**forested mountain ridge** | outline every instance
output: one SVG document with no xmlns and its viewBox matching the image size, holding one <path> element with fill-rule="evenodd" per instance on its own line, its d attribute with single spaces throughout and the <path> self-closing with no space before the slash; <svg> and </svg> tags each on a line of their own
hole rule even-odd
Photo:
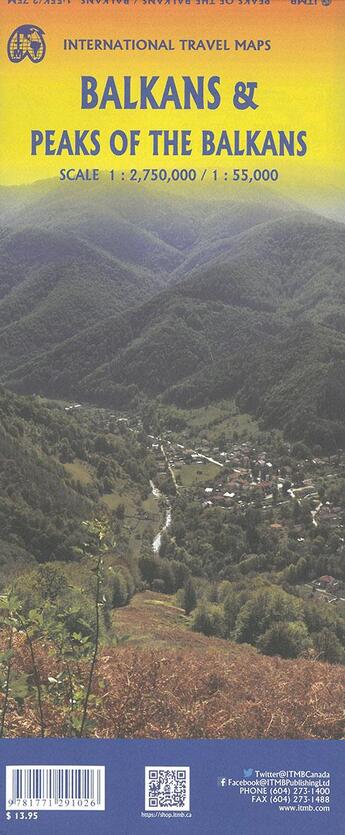
<svg viewBox="0 0 345 835">
<path fill-rule="evenodd" d="M 336 360 L 338 382 L 345 377 L 345 342 L 343 334 L 345 319 L 345 227 L 277 199 L 206 201 L 160 195 L 144 190 L 139 199 L 134 189 L 93 191 L 94 200 L 87 199 L 87 191 L 71 192 L 42 183 L 8 200 L 3 215 L 6 226 L 0 241 L 0 255 L 20 263 L 21 273 L 15 265 L 16 286 L 8 293 L 8 271 L 5 258 L 3 296 L 0 306 L 0 343 L 3 383 L 21 392 L 41 392 L 49 396 L 76 397 L 119 408 L 134 406 L 143 398 L 161 396 L 180 405 L 200 405 L 219 398 L 236 397 L 240 405 L 262 417 L 267 424 L 281 426 L 293 435 L 307 436 L 311 422 L 315 428 L 314 440 L 323 444 L 331 433 L 331 445 L 339 443 L 343 432 L 341 385 L 335 385 L 333 364 Z M 56 263 L 44 263 L 51 245 Z M 41 232 L 24 227 L 28 216 Z M 17 245 L 22 237 L 38 245 Z"/>
<path fill-rule="evenodd" d="M 342 224 L 326 220 L 310 213 L 300 212 L 271 220 L 231 237 L 224 237 L 221 241 L 220 252 L 215 255 L 211 244 L 207 251 L 200 250 L 198 260 L 183 283 L 184 291 L 190 295 L 256 309 L 277 310 L 283 305 L 283 310 L 288 313 L 291 305 L 293 315 L 302 315 L 311 310 L 323 299 L 332 302 L 342 303 L 345 299 L 343 284 L 345 257 L 345 228 Z M 339 289 L 340 297 L 335 297 L 334 290 Z"/>
<path fill-rule="evenodd" d="M 152 296 L 166 285 L 169 273 L 183 260 L 180 251 L 149 228 L 138 217 L 132 218 L 137 200 L 126 207 L 126 200 L 114 194 L 107 206 L 105 192 L 102 199 L 81 190 L 77 195 L 55 187 L 48 181 L 28 187 L 0 189 L 1 227 L 0 234 L 0 331 L 2 367 L 14 367 L 22 357 L 34 356 L 37 351 L 48 349 L 110 315 L 119 314 Z"/>
</svg>

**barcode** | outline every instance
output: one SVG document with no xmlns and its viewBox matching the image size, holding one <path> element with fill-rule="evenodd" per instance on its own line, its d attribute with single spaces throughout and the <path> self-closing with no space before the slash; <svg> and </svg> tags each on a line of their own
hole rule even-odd
<svg viewBox="0 0 345 835">
<path fill-rule="evenodd" d="M 88 810 L 101 811 L 105 810 L 105 766 L 74 766 L 60 765 L 56 766 L 38 765 L 31 765 L 21 766 L 15 765 L 6 767 L 6 809 L 57 810 Z"/>
</svg>

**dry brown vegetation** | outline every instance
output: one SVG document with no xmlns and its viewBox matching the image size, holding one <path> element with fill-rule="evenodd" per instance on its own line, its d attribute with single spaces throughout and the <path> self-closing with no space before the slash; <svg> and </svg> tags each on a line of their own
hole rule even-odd
<svg viewBox="0 0 345 835">
<path fill-rule="evenodd" d="M 200 737 L 227 738 L 340 738 L 344 736 L 345 718 L 343 703 L 345 668 L 306 660 L 288 661 L 258 655 L 252 648 L 228 644 L 220 648 L 221 642 L 199 637 L 198 647 L 187 649 L 116 647 L 103 651 L 98 662 L 94 690 L 96 698 L 90 709 L 90 717 L 94 722 L 92 736 L 103 737 L 196 738 Z M 36 703 L 33 695 L 22 706 L 10 699 L 5 734 L 12 737 L 40 735 Z M 47 736 L 65 736 L 68 704 L 58 706 L 53 696 L 44 696 L 44 715 Z M 59 666 L 45 643 L 36 642 L 36 653 L 42 684 L 47 684 L 49 676 L 56 675 Z M 30 673 L 30 656 L 23 636 L 16 638 L 16 668 Z"/>
</svg>

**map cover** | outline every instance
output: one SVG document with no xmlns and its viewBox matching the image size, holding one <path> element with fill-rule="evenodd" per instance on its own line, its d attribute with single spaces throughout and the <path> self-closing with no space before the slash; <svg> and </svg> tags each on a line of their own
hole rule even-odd
<svg viewBox="0 0 345 835">
<path fill-rule="evenodd" d="M 72 835 L 79 830 L 108 835 L 345 835 L 344 766 L 345 708 L 345 427 L 344 0 L 0 0 L 1 133 L 0 151 L 0 835 Z"/>
</svg>

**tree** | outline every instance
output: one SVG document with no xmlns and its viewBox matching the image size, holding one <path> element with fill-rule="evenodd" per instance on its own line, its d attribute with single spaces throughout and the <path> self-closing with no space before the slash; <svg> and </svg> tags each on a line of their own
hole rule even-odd
<svg viewBox="0 0 345 835">
<path fill-rule="evenodd" d="M 296 459 L 300 460 L 303 459 L 309 459 L 311 456 L 311 452 L 310 448 L 304 443 L 299 441 L 293 445 L 292 454 Z"/>
<path fill-rule="evenodd" d="M 126 580 L 121 572 L 115 574 L 113 582 L 112 599 L 112 604 L 113 608 L 118 608 L 126 605 L 128 601 L 128 592 Z"/>
<path fill-rule="evenodd" d="M 46 565 L 40 567 L 38 572 L 39 578 L 39 584 L 42 597 L 45 600 L 49 599 L 53 604 L 65 589 L 66 585 L 66 572 L 62 566 L 47 563 Z"/>
<path fill-rule="evenodd" d="M 171 560 L 170 563 L 174 573 L 176 586 L 176 589 L 182 589 L 188 579 L 190 573 L 188 567 L 183 563 L 177 560 Z"/>
<path fill-rule="evenodd" d="M 115 515 L 117 519 L 122 520 L 124 519 L 125 515 L 125 506 L 123 502 L 122 503 L 121 501 L 115 510 Z"/>
<path fill-rule="evenodd" d="M 164 594 L 165 590 L 165 587 L 164 580 L 159 578 L 155 578 L 152 583 L 152 591 L 159 593 Z"/>
<path fill-rule="evenodd" d="M 159 560 L 152 555 L 142 555 L 139 559 L 139 568 L 144 581 L 146 581 L 150 586 L 154 579 L 160 577 L 159 564 Z"/>
<path fill-rule="evenodd" d="M 183 607 L 187 616 L 196 608 L 197 602 L 197 596 L 193 582 L 190 576 L 185 584 L 184 589 Z"/>
<path fill-rule="evenodd" d="M 170 563 L 166 560 L 161 560 L 161 569 L 160 576 L 164 583 L 164 590 L 166 594 L 173 594 L 176 590 L 176 582 L 174 572 L 172 568 Z"/>
<path fill-rule="evenodd" d="M 286 621 L 289 622 L 302 620 L 303 616 L 303 605 L 302 601 L 285 592 L 279 588 L 271 587 L 254 593 L 241 609 L 236 620 L 235 631 L 235 639 L 240 642 L 255 643 L 274 623 Z"/>
<path fill-rule="evenodd" d="M 345 662 L 345 650 L 337 636 L 333 630 L 329 628 L 323 628 L 319 634 L 314 634 L 313 639 L 314 645 L 321 659 L 328 662 L 342 664 Z"/>
<path fill-rule="evenodd" d="M 308 573 L 308 565 L 307 560 L 303 557 L 301 557 L 298 561 L 296 565 L 296 575 L 298 580 L 303 580 L 307 579 Z"/>
<path fill-rule="evenodd" d="M 296 567 L 294 564 L 290 564 L 286 569 L 284 573 L 285 578 L 288 584 L 294 585 L 297 581 L 298 577 L 297 576 L 297 572 Z"/>
<path fill-rule="evenodd" d="M 209 637 L 212 636 L 224 637 L 225 631 L 223 614 L 220 607 L 212 604 L 206 605 L 204 604 L 196 609 L 193 617 L 192 630 L 195 631 L 200 632 Z"/>
<path fill-rule="evenodd" d="M 245 591 L 237 592 L 235 590 L 231 589 L 226 596 L 224 600 L 224 618 L 225 622 L 226 636 L 229 638 L 235 626 L 237 617 L 242 607 L 244 606 L 248 599 L 248 592 Z"/>
<path fill-rule="evenodd" d="M 177 544 L 180 545 L 183 543 L 185 536 L 186 533 L 185 526 L 180 518 L 173 527 L 173 531 L 172 532 Z"/>
<path fill-rule="evenodd" d="M 258 649 L 263 653 L 269 655 L 279 655 L 285 658 L 296 658 L 308 649 L 311 645 L 311 640 L 308 633 L 307 627 L 303 623 L 296 621 L 291 622 L 277 622 L 262 635 L 257 642 Z"/>
<path fill-rule="evenodd" d="M 260 524 L 261 518 L 260 511 L 255 507 L 249 507 L 246 513 L 245 518 L 245 528 L 246 532 L 247 542 L 251 551 L 255 552 L 257 548 L 259 543 L 259 539 L 258 526 Z"/>
</svg>

